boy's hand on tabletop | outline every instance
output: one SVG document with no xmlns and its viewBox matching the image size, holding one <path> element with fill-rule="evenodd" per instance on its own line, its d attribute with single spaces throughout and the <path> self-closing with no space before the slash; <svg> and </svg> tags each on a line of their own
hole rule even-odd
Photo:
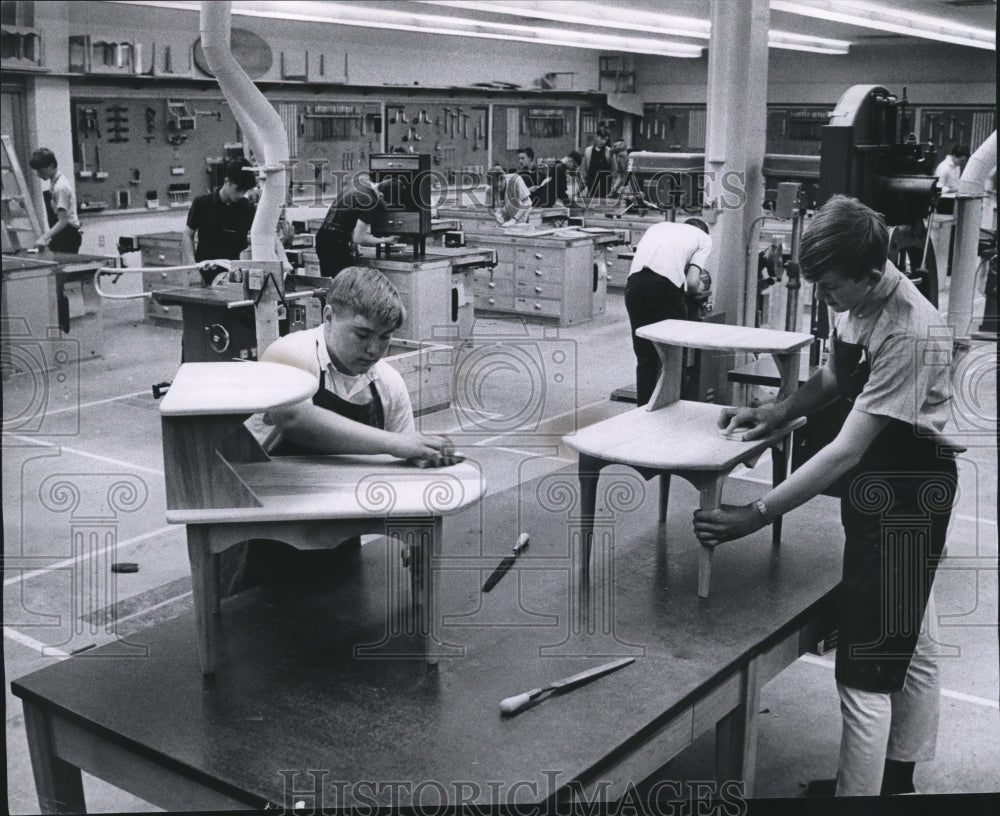
<svg viewBox="0 0 1000 816">
<path fill-rule="evenodd" d="M 409 464 L 419 467 L 441 467 L 448 466 L 464 461 L 465 457 L 455 451 L 453 443 L 446 437 L 414 433 L 410 434 L 400 434 L 400 444 L 396 455 L 406 460 Z"/>
<path fill-rule="evenodd" d="M 713 547 L 724 542 L 744 537 L 762 528 L 766 523 L 754 504 L 744 506 L 724 505 L 714 510 L 695 510 L 693 523 L 695 533 L 701 544 Z"/>
<path fill-rule="evenodd" d="M 767 435 L 780 424 L 780 418 L 774 408 L 724 408 L 717 422 L 720 429 L 719 435 L 745 441 L 750 441 Z"/>
</svg>

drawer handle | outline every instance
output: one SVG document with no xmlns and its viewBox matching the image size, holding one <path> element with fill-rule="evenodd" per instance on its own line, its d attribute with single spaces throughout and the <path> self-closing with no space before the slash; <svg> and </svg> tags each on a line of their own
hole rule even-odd
<svg viewBox="0 0 1000 816">
<path fill-rule="evenodd" d="M 534 309 L 537 310 L 541 310 L 541 305 L 537 303 L 534 304 Z"/>
<path fill-rule="evenodd" d="M 536 269 L 534 273 L 536 276 L 540 276 L 539 277 L 543 275 L 543 272 L 540 270 Z"/>
<path fill-rule="evenodd" d="M 161 278 L 165 280 L 166 280 L 168 276 L 167 273 L 163 272 L 161 274 Z"/>
<path fill-rule="evenodd" d="M 536 286 L 534 289 L 536 293 L 540 293 L 543 291 L 542 288 L 543 287 Z"/>
<path fill-rule="evenodd" d="M 491 305 L 495 304 L 495 299 L 493 298 L 488 298 L 487 302 Z"/>
<path fill-rule="evenodd" d="M 160 254 L 157 256 L 159 260 L 164 261 L 166 256 L 164 254 Z"/>
<path fill-rule="evenodd" d="M 488 288 L 492 288 L 490 289 L 496 288 L 496 284 L 492 281 L 488 283 Z"/>
<path fill-rule="evenodd" d="M 534 255 L 536 259 L 540 259 L 544 256 L 540 253 L 536 252 Z"/>
</svg>

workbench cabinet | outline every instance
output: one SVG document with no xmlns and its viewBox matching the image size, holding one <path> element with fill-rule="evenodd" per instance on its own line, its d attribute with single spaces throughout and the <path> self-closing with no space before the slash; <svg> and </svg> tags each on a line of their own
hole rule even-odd
<svg viewBox="0 0 1000 816">
<path fill-rule="evenodd" d="M 497 254 L 497 264 L 494 270 L 477 270 L 474 280 L 474 307 L 481 312 L 502 312 L 557 320 L 560 326 L 567 326 L 591 320 L 594 315 L 595 292 L 602 288 L 604 280 L 595 280 L 594 249 L 591 236 L 568 238 L 553 236 L 541 237 L 475 234 L 466 237 L 467 246 L 494 249 Z"/>
<path fill-rule="evenodd" d="M 183 248 L 183 234 L 179 232 L 164 232 L 136 236 L 136 241 L 141 257 L 142 268 L 157 267 L 174 267 L 184 265 Z M 194 271 L 147 271 L 142 273 L 143 292 L 202 284 L 199 272 Z M 148 320 L 163 324 L 181 326 L 183 319 L 181 307 L 177 304 L 161 304 L 153 298 L 145 298 L 145 315 Z"/>
</svg>

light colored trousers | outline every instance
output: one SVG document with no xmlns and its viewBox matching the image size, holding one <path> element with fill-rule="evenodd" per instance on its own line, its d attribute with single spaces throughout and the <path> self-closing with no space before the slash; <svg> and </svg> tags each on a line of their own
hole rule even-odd
<svg viewBox="0 0 1000 816">
<path fill-rule="evenodd" d="M 939 651 L 936 611 L 932 589 L 915 649 L 902 691 L 890 693 L 868 692 L 838 683 L 843 724 L 836 792 L 836 796 L 876 796 L 880 794 L 885 759 L 903 762 L 918 762 L 933 759 L 935 754 L 940 710 L 940 682 L 937 658 Z"/>
<path fill-rule="evenodd" d="M 952 230 L 955 225 L 955 217 L 948 215 L 935 215 L 930 233 L 936 262 L 939 284 L 945 280 L 949 269 L 949 258 L 952 234 Z"/>
</svg>

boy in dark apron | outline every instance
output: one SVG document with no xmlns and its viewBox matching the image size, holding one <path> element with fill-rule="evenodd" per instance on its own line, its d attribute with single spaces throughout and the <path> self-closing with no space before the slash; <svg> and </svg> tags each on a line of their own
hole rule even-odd
<svg viewBox="0 0 1000 816">
<path fill-rule="evenodd" d="M 289 334 L 272 343 L 262 355 L 262 361 L 290 365 L 304 370 L 316 377 L 317 389 L 310 401 L 272 411 L 251 420 L 250 427 L 271 457 L 325 454 L 389 454 L 421 466 L 445 466 L 460 461 L 447 437 L 422 435 L 416 431 L 410 397 L 401 375 L 383 360 L 393 335 L 405 319 L 405 310 L 397 291 L 379 270 L 349 266 L 338 273 L 327 295 L 321 327 Z M 269 582 L 312 577 L 321 580 L 324 567 L 334 567 L 340 555 L 333 550 L 293 551 L 252 543 L 250 552 L 251 574 L 259 574 Z"/>
<path fill-rule="evenodd" d="M 400 189 L 392 190 L 393 184 L 399 185 L 399 181 L 389 177 L 375 185 L 367 174 L 361 173 L 355 179 L 354 184 L 343 191 L 330 207 L 320 228 L 315 235 L 315 250 L 319 260 L 321 276 L 334 277 L 343 269 L 354 264 L 358 247 L 392 243 L 397 239 L 387 235 L 376 238 L 371 232 L 371 224 L 386 208 L 386 195 L 392 203 L 400 201 L 404 191 Z"/>
<path fill-rule="evenodd" d="M 397 291 L 379 270 L 349 266 L 339 273 L 327 295 L 321 327 L 289 334 L 269 345 L 261 360 L 298 367 L 317 377 L 317 390 L 311 401 L 269 412 L 263 420 L 275 429 L 262 444 L 270 455 L 357 454 L 386 454 L 436 466 L 450 463 L 455 453 L 447 438 L 416 433 L 410 397 L 400 374 L 381 358 L 387 353 L 392 336 L 405 319 L 405 311 Z"/>
<path fill-rule="evenodd" d="M 47 248 L 53 252 L 77 254 L 82 242 L 82 234 L 76 206 L 75 194 L 71 184 L 59 171 L 56 157 L 52 151 L 46 148 L 40 148 L 33 153 L 29 161 L 29 165 L 40 179 L 49 182 L 49 189 L 43 191 L 48 229 L 36 240 L 35 245 L 40 248 Z"/>
<path fill-rule="evenodd" d="M 753 439 L 790 420 L 838 401 L 844 421 L 835 439 L 781 484 L 750 505 L 695 512 L 695 533 L 708 546 L 748 535 L 839 481 L 845 542 L 840 601 L 836 673 L 843 723 L 836 795 L 871 795 L 913 792 L 913 764 L 934 757 L 938 721 L 939 695 L 932 582 L 942 554 L 957 481 L 955 459 L 940 455 L 941 435 L 950 413 L 950 337 L 940 335 L 945 321 L 898 269 L 887 262 L 888 234 L 882 217 L 855 199 L 836 195 L 817 211 L 801 242 L 800 260 L 803 277 L 817 285 L 817 294 L 837 313 L 832 353 L 826 365 L 792 396 L 773 406 L 755 409 L 724 409 L 719 425 L 730 430 L 749 425 L 743 439 Z"/>
</svg>

